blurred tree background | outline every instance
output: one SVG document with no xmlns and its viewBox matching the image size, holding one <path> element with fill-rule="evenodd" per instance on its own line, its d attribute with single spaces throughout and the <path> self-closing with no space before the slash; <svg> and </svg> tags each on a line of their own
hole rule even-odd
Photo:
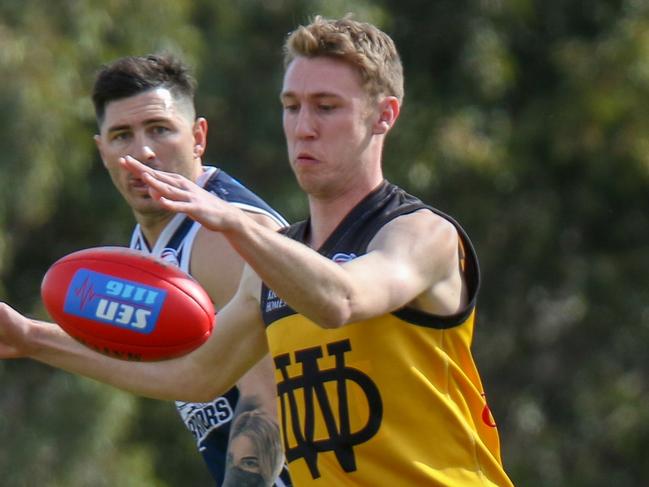
<svg viewBox="0 0 649 487">
<path fill-rule="evenodd" d="M 505 466 L 517 486 L 645 486 L 649 477 L 646 454 L 649 443 L 649 243 L 649 4 L 643 0 L 348 0 L 3 0 L 0 4 L 0 187 L 0 297 L 31 316 L 46 318 L 38 297 L 40 279 L 54 259 L 90 245 L 126 244 L 133 219 L 105 173 L 92 142 L 95 126 L 89 94 L 97 67 L 119 56 L 165 50 L 179 53 L 193 66 L 200 85 L 197 108 L 210 122 L 208 160 L 248 184 L 293 221 L 305 217 L 306 205 L 287 166 L 277 97 L 282 79 L 281 46 L 286 33 L 316 14 L 336 17 L 352 11 L 357 19 L 374 22 L 396 39 L 406 71 L 406 103 L 385 152 L 387 178 L 457 218 L 472 236 L 482 261 L 483 283 L 474 350 L 501 434 Z M 171 404 L 143 399 L 25 360 L 0 362 L 0 484 L 4 486 L 164 486 L 209 485 L 209 478 Z"/>
</svg>

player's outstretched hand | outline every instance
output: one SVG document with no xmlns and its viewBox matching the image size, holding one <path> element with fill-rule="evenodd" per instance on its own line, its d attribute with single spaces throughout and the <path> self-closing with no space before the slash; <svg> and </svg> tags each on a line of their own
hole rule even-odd
<svg viewBox="0 0 649 487">
<path fill-rule="evenodd" d="M 30 324 L 30 320 L 19 313 L 4 302 L 0 302 L 0 359 L 15 358 L 23 357 L 27 355 L 26 338 L 27 331 Z"/>
<path fill-rule="evenodd" d="M 241 211 L 225 202 L 213 194 L 205 190 L 182 175 L 157 170 L 143 164 L 130 155 L 120 159 L 120 163 L 129 171 L 149 186 L 149 193 L 151 197 L 159 201 L 162 206 L 170 211 L 184 213 L 188 215 L 209 229 L 215 231 L 226 231 L 234 226 L 240 217 Z"/>
</svg>

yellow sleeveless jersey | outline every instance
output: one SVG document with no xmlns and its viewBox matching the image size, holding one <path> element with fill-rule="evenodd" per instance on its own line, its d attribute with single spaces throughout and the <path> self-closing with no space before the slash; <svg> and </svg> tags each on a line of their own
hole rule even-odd
<svg viewBox="0 0 649 487">
<path fill-rule="evenodd" d="M 332 330 L 323 329 L 290 308 L 267 287 L 263 286 L 261 303 L 270 348 L 276 367 L 279 418 L 292 481 L 295 486 L 511 486 L 500 459 L 498 431 L 487 405 L 483 388 L 470 351 L 479 279 L 477 258 L 468 237 L 456 222 L 389 183 L 385 182 L 352 210 L 318 252 L 341 263 L 365 253 L 369 241 L 385 223 L 401 215 L 425 208 L 444 216 L 456 226 L 461 237 L 465 273 L 471 300 L 466 309 L 454 316 L 441 317 L 407 309 Z M 288 236 L 306 242 L 309 226 L 307 221 L 291 226 L 286 232 Z"/>
</svg>

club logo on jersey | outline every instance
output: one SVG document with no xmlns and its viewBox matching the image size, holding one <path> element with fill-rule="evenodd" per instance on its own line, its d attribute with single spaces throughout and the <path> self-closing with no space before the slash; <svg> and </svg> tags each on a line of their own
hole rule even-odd
<svg viewBox="0 0 649 487">
<path fill-rule="evenodd" d="M 145 334 L 152 332 L 155 326 L 167 294 L 165 290 L 85 269 L 79 269 L 75 274 L 68 289 L 64 307 L 66 313 L 110 325 L 128 329 Z"/>
<path fill-rule="evenodd" d="M 313 479 L 319 478 L 318 453 L 333 452 L 342 469 L 346 472 L 356 471 L 354 447 L 367 441 L 377 433 L 382 422 L 383 406 L 378 388 L 366 374 L 345 364 L 345 353 L 352 350 L 348 339 L 326 345 L 328 358 L 333 358 L 334 367 L 321 370 L 317 361 L 323 358 L 323 347 L 315 347 L 295 352 L 295 364 L 301 364 L 302 375 L 289 377 L 289 367 L 293 365 L 289 353 L 274 357 L 276 369 L 282 374 L 277 386 L 280 407 L 281 423 L 285 429 L 284 435 L 285 451 L 288 463 L 301 458 L 306 462 Z M 365 418 L 352 417 L 356 410 L 350 410 L 348 401 L 352 394 L 355 398 L 361 394 L 365 396 L 367 410 Z M 329 396 L 335 390 L 337 397 Z"/>
<path fill-rule="evenodd" d="M 352 253 L 346 254 L 348 253 L 337 253 L 330 259 L 333 261 L 337 263 L 343 263 L 348 262 L 356 258 L 357 256 L 356 254 Z"/>
<path fill-rule="evenodd" d="M 180 266 L 180 262 L 178 257 L 178 253 L 176 249 L 167 247 L 161 251 L 160 256 L 162 260 L 175 266 Z"/>
</svg>

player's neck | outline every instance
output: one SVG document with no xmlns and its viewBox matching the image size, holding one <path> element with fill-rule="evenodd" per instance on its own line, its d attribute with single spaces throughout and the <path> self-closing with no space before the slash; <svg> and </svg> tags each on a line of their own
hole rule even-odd
<svg viewBox="0 0 649 487">
<path fill-rule="evenodd" d="M 310 222 L 311 226 L 310 231 L 309 245 L 316 250 L 319 249 L 353 208 L 357 205 L 383 181 L 381 177 L 379 182 L 374 181 L 366 186 L 357 186 L 345 192 L 330 198 L 326 198 L 309 195 Z"/>
<path fill-rule="evenodd" d="M 136 220 L 140 226 L 140 229 L 150 248 L 153 248 L 164 229 L 174 216 L 174 213 L 161 213 L 153 215 L 136 215 Z"/>
</svg>

